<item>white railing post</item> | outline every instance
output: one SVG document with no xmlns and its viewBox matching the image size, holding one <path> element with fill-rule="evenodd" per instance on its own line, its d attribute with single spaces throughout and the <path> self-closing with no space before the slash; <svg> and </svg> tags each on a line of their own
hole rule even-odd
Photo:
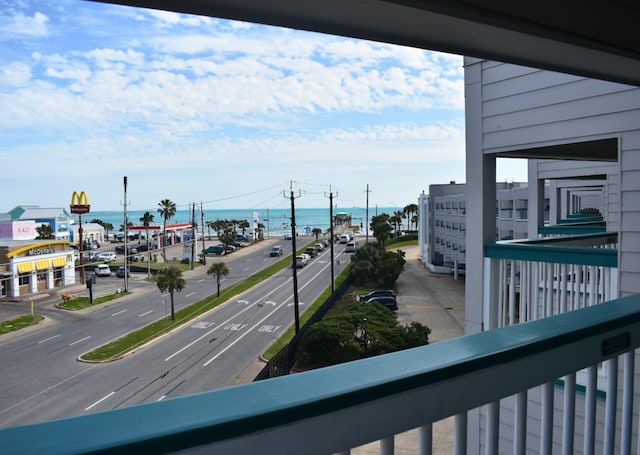
<svg viewBox="0 0 640 455">
<path fill-rule="evenodd" d="M 394 455 L 394 437 L 393 435 L 391 436 L 380 440 L 380 454 L 383 455 Z"/>
<path fill-rule="evenodd" d="M 574 455 L 575 431 L 575 408 L 576 378 L 576 374 L 572 373 L 564 377 L 564 389 L 563 412 L 563 424 L 562 447 L 562 455 Z"/>
<path fill-rule="evenodd" d="M 527 413 L 527 391 L 516 393 L 514 431 L 514 455 L 525 455 L 526 451 Z"/>
<path fill-rule="evenodd" d="M 553 432 L 553 414 L 554 398 L 553 400 L 554 385 L 551 381 L 540 386 L 542 395 L 541 400 L 541 423 L 540 446 L 540 454 L 552 454 Z"/>
<path fill-rule="evenodd" d="M 499 418 L 499 411 L 500 405 L 499 401 L 490 402 L 486 407 L 486 438 L 485 445 L 486 447 L 485 452 L 489 455 L 499 453 L 498 449 L 499 437 L 499 429 L 500 425 Z"/>
<path fill-rule="evenodd" d="M 418 451 L 419 455 L 432 455 L 433 439 L 433 427 L 432 423 L 427 425 L 424 425 L 419 428 L 419 449 Z"/>
<path fill-rule="evenodd" d="M 467 414 L 468 413 L 465 412 L 455 415 L 454 420 L 454 455 L 467 455 Z"/>
<path fill-rule="evenodd" d="M 586 369 L 586 390 L 585 394 L 584 441 L 584 447 L 583 451 L 584 455 L 594 455 L 595 449 L 596 412 L 597 374 L 597 366 L 591 366 Z"/>
<path fill-rule="evenodd" d="M 623 355 L 623 385 L 621 429 L 621 454 L 627 455 L 631 453 L 632 430 L 633 414 L 634 386 L 635 352 L 631 351 Z"/>
<path fill-rule="evenodd" d="M 605 420 L 604 447 L 603 454 L 605 455 L 613 455 L 615 446 L 616 420 L 617 404 L 617 399 L 618 391 L 617 387 L 618 371 L 618 357 L 614 357 L 606 361 L 607 365 L 607 382 Z"/>
</svg>

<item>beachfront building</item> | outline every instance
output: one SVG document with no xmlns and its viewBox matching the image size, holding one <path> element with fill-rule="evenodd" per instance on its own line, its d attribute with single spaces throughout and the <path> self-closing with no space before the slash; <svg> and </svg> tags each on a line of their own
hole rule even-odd
<svg viewBox="0 0 640 455">
<path fill-rule="evenodd" d="M 467 229 L 466 268 L 475 272 L 466 276 L 466 334 L 484 332 L 598 305 L 640 291 L 640 262 L 638 258 L 638 196 L 640 189 L 638 178 L 640 139 L 640 88 L 473 58 L 465 58 L 467 150 L 467 216 L 474 220 L 474 229 Z M 637 436 L 637 428 L 623 428 L 623 418 L 638 419 L 629 406 L 639 398 L 628 383 L 625 387 L 618 377 L 633 377 L 635 354 L 628 354 L 624 367 L 617 357 L 485 406 L 468 413 L 467 441 L 474 453 L 498 447 L 497 434 L 501 452 L 519 451 L 518 446 L 556 453 L 582 453 L 618 451 Z M 496 241 L 496 232 L 501 232 L 493 210 L 498 197 L 495 185 L 496 160 L 503 158 L 528 158 L 529 178 L 528 196 L 520 201 L 498 201 L 498 212 L 518 217 L 519 209 L 526 209 L 527 238 L 544 240 Z M 519 419 L 527 419 L 527 410 L 538 409 L 541 413 L 531 417 L 518 429 Z"/>
<path fill-rule="evenodd" d="M 457 277 L 457 273 L 464 273 L 466 261 L 467 204 L 466 185 L 451 182 L 447 184 L 435 184 L 429 186 L 429 194 L 421 194 L 418 199 L 419 221 L 418 236 L 421 260 L 433 273 L 453 273 Z M 496 182 L 496 240 L 524 239 L 528 237 L 528 183 L 516 182 Z M 549 205 L 547 196 L 544 204 Z"/>
<path fill-rule="evenodd" d="M 82 222 L 82 231 L 83 229 L 82 237 L 84 245 L 83 249 L 88 249 L 93 244 L 103 244 L 106 239 L 104 227 L 101 224 L 88 222 Z M 71 225 L 70 234 L 70 240 L 73 245 L 78 245 L 79 241 L 79 231 L 80 225 L 76 223 Z"/>
<path fill-rule="evenodd" d="M 9 219 L 15 221 L 34 221 L 37 226 L 45 224 L 50 226 L 55 240 L 69 240 L 72 221 L 70 214 L 63 208 L 53 207 L 55 208 L 45 208 L 34 205 L 22 205 L 12 208 L 7 214 Z M 38 235 L 36 233 L 33 238 Z"/>
</svg>

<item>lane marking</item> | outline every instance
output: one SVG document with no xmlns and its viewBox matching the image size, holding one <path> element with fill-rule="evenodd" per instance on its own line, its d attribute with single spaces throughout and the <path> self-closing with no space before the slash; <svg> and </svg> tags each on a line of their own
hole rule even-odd
<svg viewBox="0 0 640 455">
<path fill-rule="evenodd" d="M 72 346 L 83 341 L 87 340 L 91 338 L 91 336 L 88 336 L 84 338 L 76 341 L 69 344 L 69 346 Z"/>
<path fill-rule="evenodd" d="M 111 315 L 113 316 L 111 317 L 116 316 L 123 313 L 127 311 L 125 308 L 124 310 L 117 312 Z"/>
<path fill-rule="evenodd" d="M 60 334 L 58 334 L 43 340 L 36 342 L 39 344 L 49 341 L 56 338 L 60 336 Z"/>
<path fill-rule="evenodd" d="M 144 316 L 153 312 L 153 310 L 149 310 L 151 311 L 148 311 L 139 315 L 138 317 L 140 317 Z"/>
<path fill-rule="evenodd" d="M 112 392 L 108 394 L 88 407 L 83 410 L 86 411 L 87 411 L 91 409 L 110 397 L 116 393 L 113 390 Z"/>
<path fill-rule="evenodd" d="M 192 292 L 188 294 L 185 295 L 185 298 L 187 298 L 194 295 L 195 294 L 196 294 L 195 290 L 194 292 Z"/>
</svg>

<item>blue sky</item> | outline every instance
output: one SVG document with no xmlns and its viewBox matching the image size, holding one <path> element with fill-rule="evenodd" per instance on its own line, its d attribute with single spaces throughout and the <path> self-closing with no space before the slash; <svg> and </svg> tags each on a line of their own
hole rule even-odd
<svg viewBox="0 0 640 455">
<path fill-rule="evenodd" d="M 124 202 L 123 176 L 127 175 L 130 209 L 152 209 L 166 197 L 181 206 L 202 201 L 207 209 L 226 208 L 284 207 L 289 203 L 282 195 L 292 187 L 300 196 L 295 203 L 301 207 L 322 207 L 328 204 L 325 192 L 336 191 L 338 207 L 364 207 L 369 183 L 369 205 L 400 206 L 416 202 L 418 195 L 432 183 L 465 182 L 464 150 L 464 91 L 462 57 L 404 47 L 232 21 L 73 0 L 37 1 L 0 1 L 0 149 L 2 212 L 22 204 L 67 207 L 73 190 L 86 190 L 94 210 L 119 210 Z M 527 177 L 523 165 L 498 167 L 498 180 L 523 180 Z"/>
</svg>

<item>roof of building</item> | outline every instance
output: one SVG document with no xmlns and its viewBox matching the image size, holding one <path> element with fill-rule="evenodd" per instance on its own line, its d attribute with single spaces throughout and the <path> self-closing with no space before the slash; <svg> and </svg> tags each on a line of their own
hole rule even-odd
<svg viewBox="0 0 640 455">
<path fill-rule="evenodd" d="M 59 207 L 51 208 L 46 208 L 33 205 L 22 205 L 14 208 L 8 212 L 9 218 L 15 220 L 27 220 L 48 219 L 52 219 L 61 216 L 70 216 L 68 212 L 63 208 Z"/>
</svg>

